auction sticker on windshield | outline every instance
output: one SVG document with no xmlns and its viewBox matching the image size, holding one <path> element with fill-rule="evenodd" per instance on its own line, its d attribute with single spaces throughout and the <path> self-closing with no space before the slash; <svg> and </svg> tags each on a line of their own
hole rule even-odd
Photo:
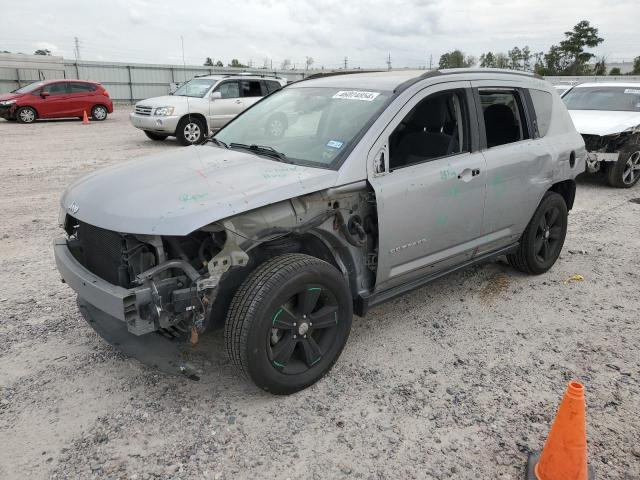
<svg viewBox="0 0 640 480">
<path fill-rule="evenodd" d="M 335 99 L 360 100 L 363 101 L 373 101 L 379 94 L 378 92 L 356 91 L 339 91 L 332 97 Z"/>
</svg>

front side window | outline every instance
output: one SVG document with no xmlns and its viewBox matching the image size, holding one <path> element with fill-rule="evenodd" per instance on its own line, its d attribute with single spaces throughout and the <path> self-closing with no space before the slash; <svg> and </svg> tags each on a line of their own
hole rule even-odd
<svg viewBox="0 0 640 480">
<path fill-rule="evenodd" d="M 240 96 L 239 83 L 236 81 L 227 81 L 218 86 L 215 91 L 220 92 L 221 94 L 221 98 L 226 99 L 239 98 Z"/>
<path fill-rule="evenodd" d="M 432 95 L 421 101 L 413 108 L 396 128 L 390 137 L 389 145 L 390 169 L 398 168 L 459 153 L 467 150 L 465 129 L 466 123 L 466 109 L 464 101 L 464 91 L 455 90 Z"/>
<path fill-rule="evenodd" d="M 500 90 L 480 90 L 479 93 L 483 112 L 485 127 L 487 146 L 489 148 L 520 141 L 529 138 L 527 127 L 524 114 L 523 104 L 519 93 L 515 90 Z"/>
<path fill-rule="evenodd" d="M 565 94 L 562 98 L 569 110 L 590 110 L 613 111 L 621 111 L 640 112 L 640 84 L 636 87 L 603 87 L 599 86 L 589 87 L 577 87 Z"/>
<path fill-rule="evenodd" d="M 241 97 L 262 97 L 262 91 L 260 81 L 240 81 Z"/>
<path fill-rule="evenodd" d="M 266 154 L 270 148 L 273 159 L 277 160 L 275 151 L 280 153 L 282 161 L 303 165 L 327 168 L 338 168 L 343 157 L 357 141 L 360 135 L 381 112 L 392 93 L 387 92 L 343 89 L 323 87 L 297 87 L 282 89 L 265 98 L 244 112 L 216 134 L 215 138 L 223 142 L 233 149 L 248 150 L 251 145 Z"/>
<path fill-rule="evenodd" d="M 61 82 L 47 85 L 43 87 L 42 91 L 50 94 L 51 96 L 67 94 L 68 92 L 68 82 Z"/>
<path fill-rule="evenodd" d="M 189 81 L 178 88 L 172 95 L 181 96 L 203 98 L 209 90 L 219 79 L 213 79 L 197 78 Z"/>
</svg>

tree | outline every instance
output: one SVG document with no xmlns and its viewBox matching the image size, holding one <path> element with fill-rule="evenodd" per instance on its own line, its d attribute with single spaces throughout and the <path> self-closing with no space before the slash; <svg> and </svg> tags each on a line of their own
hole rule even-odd
<svg viewBox="0 0 640 480">
<path fill-rule="evenodd" d="M 51 51 L 48 49 L 39 49 L 35 51 L 34 54 L 35 55 L 51 56 Z"/>
<path fill-rule="evenodd" d="M 439 68 L 443 69 L 450 68 L 466 68 L 471 66 L 476 63 L 475 57 L 471 56 L 467 56 L 459 50 L 454 50 L 454 51 L 441 55 L 439 62 Z"/>
<path fill-rule="evenodd" d="M 495 57 L 496 61 L 496 68 L 498 68 L 505 69 L 509 67 L 509 59 L 506 54 L 502 53 L 498 53 Z"/>
<path fill-rule="evenodd" d="M 517 46 L 507 52 L 507 55 L 509 59 L 509 68 L 516 70 L 520 70 L 520 63 L 522 59 L 522 51 Z"/>
<path fill-rule="evenodd" d="M 610 70 L 609 75 L 612 76 L 617 76 L 621 75 L 621 71 L 619 67 L 614 67 Z"/>
<path fill-rule="evenodd" d="M 232 59 L 230 64 L 227 66 L 231 67 L 240 68 L 244 68 L 247 66 L 238 61 L 240 60 L 233 58 L 235 59 Z"/>
<path fill-rule="evenodd" d="M 481 54 L 479 58 L 479 66 L 483 68 L 496 68 L 496 60 L 495 56 L 492 52 L 488 52 L 485 54 Z"/>
<path fill-rule="evenodd" d="M 632 75 L 640 75 L 640 56 L 636 57 L 635 56 L 633 68 L 631 72 L 629 73 Z"/>
<path fill-rule="evenodd" d="M 593 75 L 600 76 L 606 75 L 606 61 L 604 56 L 595 62 L 593 69 Z"/>
<path fill-rule="evenodd" d="M 281 69 L 283 70 L 287 70 L 291 68 L 291 61 L 288 59 L 284 59 L 281 64 Z"/>
<path fill-rule="evenodd" d="M 212 61 L 211 57 L 206 57 L 206 59 L 203 65 L 206 66 L 214 66 L 213 59 Z"/>
<path fill-rule="evenodd" d="M 560 50 L 565 54 L 569 64 L 562 72 L 569 75 L 582 75 L 587 69 L 587 62 L 592 59 L 595 55 L 585 51 L 585 47 L 594 48 L 605 40 L 598 36 L 598 29 L 590 25 L 589 21 L 583 20 L 574 26 L 573 30 L 565 32 L 565 39 L 560 44 Z"/>
<path fill-rule="evenodd" d="M 531 69 L 531 52 L 530 47 L 526 46 L 521 50 L 522 69 L 526 71 L 530 71 Z"/>
<path fill-rule="evenodd" d="M 314 62 L 314 59 L 311 57 L 307 57 L 309 56 L 305 57 L 305 68 L 307 71 Z"/>
<path fill-rule="evenodd" d="M 216 67 L 222 67 L 224 66 L 222 62 L 223 61 L 218 60 L 215 64 Z"/>
</svg>

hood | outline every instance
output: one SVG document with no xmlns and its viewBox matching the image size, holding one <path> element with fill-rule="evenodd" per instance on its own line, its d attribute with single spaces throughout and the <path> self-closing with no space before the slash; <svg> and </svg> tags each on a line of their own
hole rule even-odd
<svg viewBox="0 0 640 480">
<path fill-rule="evenodd" d="M 62 197 L 62 206 L 69 214 L 82 221 L 98 227 L 123 233 L 183 236 L 213 222 L 263 206 L 334 186 L 338 175 L 337 171 L 286 164 L 247 153 L 205 145 L 178 149 L 162 155 L 155 155 L 99 170 L 82 178 L 69 187 Z"/>
<path fill-rule="evenodd" d="M 22 94 L 10 93 L 6 93 L 8 94 L 0 94 L 0 101 L 10 100 L 11 99 L 15 99 L 19 98 Z"/>
<path fill-rule="evenodd" d="M 204 100 L 202 98 L 168 95 L 165 96 L 155 97 L 143 100 L 136 103 L 136 105 L 155 107 L 172 106 L 182 106 L 186 109 L 188 99 L 191 102 L 200 101 Z"/>
<path fill-rule="evenodd" d="M 577 110 L 568 110 L 571 116 L 576 129 L 580 134 L 597 135 L 602 136 L 616 134 L 622 132 L 628 128 L 640 125 L 640 112 L 618 111 Z"/>
</svg>

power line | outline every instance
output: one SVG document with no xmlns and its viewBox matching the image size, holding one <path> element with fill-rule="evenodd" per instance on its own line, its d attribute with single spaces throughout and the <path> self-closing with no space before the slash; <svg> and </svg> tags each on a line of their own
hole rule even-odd
<svg viewBox="0 0 640 480">
<path fill-rule="evenodd" d="M 348 67 L 348 59 L 345 55 L 344 60 L 344 69 L 346 70 Z"/>
<path fill-rule="evenodd" d="M 389 52 L 388 57 L 386 62 L 387 64 L 388 70 L 390 70 L 392 69 L 391 60 L 391 56 Z"/>
</svg>

